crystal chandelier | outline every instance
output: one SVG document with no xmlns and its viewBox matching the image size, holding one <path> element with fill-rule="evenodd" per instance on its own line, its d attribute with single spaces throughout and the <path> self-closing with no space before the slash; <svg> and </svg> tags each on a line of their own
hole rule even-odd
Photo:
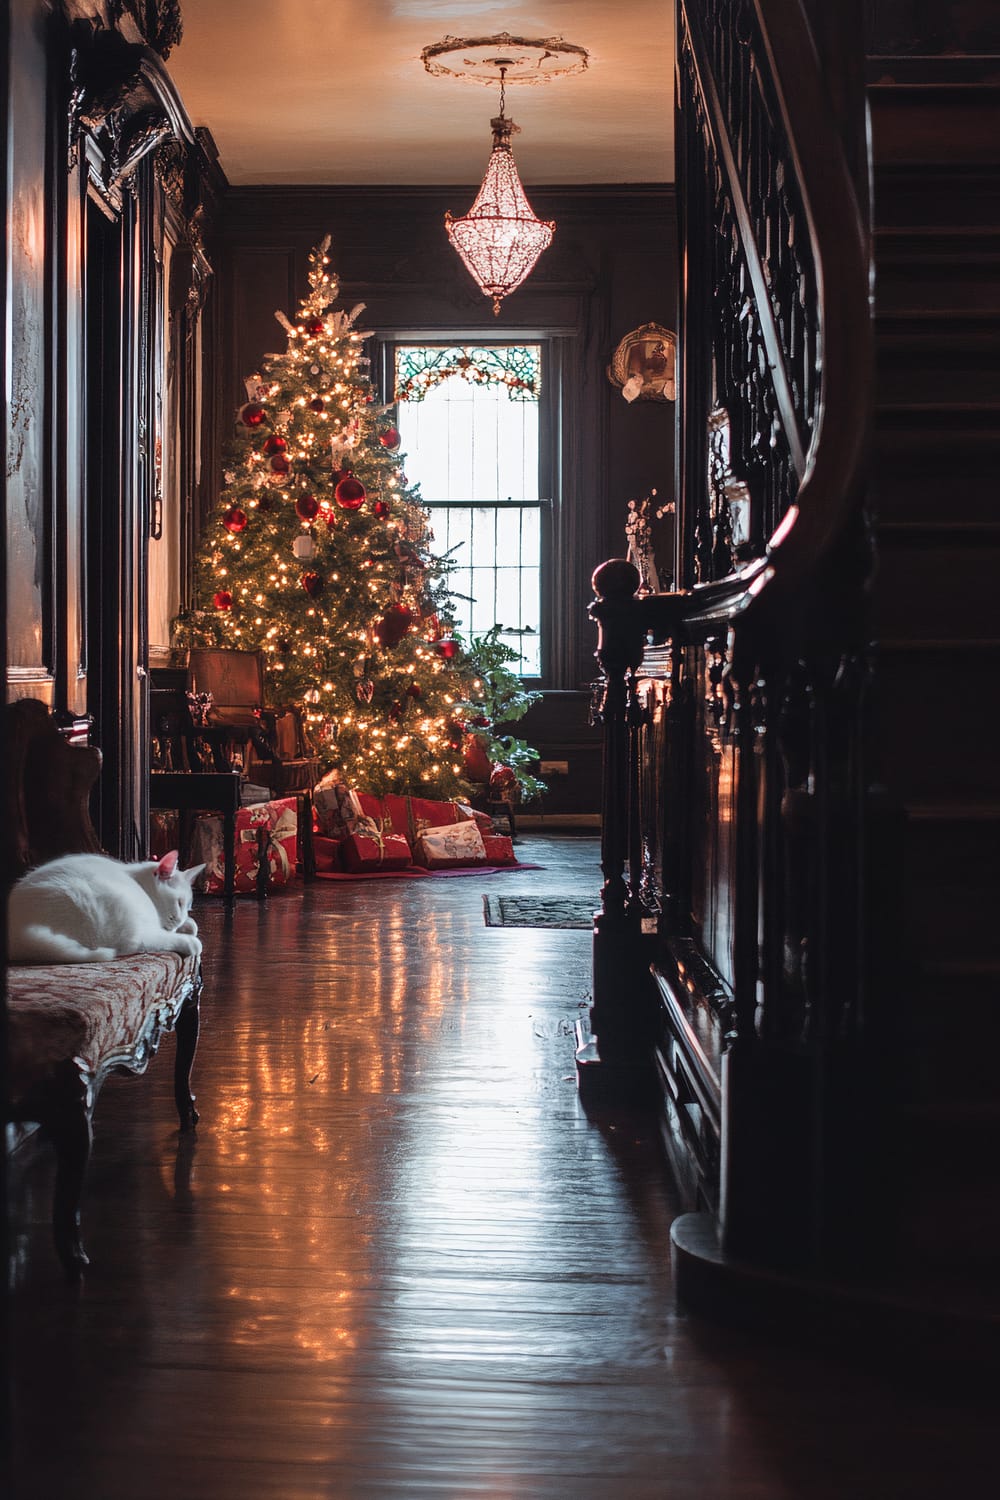
<svg viewBox="0 0 1000 1500">
<path fill-rule="evenodd" d="M 505 69 L 501 68 L 500 113 L 491 121 L 493 148 L 480 191 L 467 215 L 456 219 L 447 211 L 444 222 L 449 239 L 484 294 L 492 299 L 494 315 L 499 315 L 501 300 L 523 283 L 552 239 L 556 226 L 553 221 L 540 221 L 532 210 L 521 184 L 511 148 L 511 135 L 519 128 L 505 116 Z"/>
<path fill-rule="evenodd" d="M 485 84 L 500 83 L 500 112 L 492 121 L 493 147 L 481 187 L 469 212 L 461 219 L 445 214 L 445 225 L 450 241 L 484 294 L 492 299 L 494 314 L 499 314 L 501 300 L 523 283 L 554 236 L 555 222 L 538 220 L 527 199 L 511 151 L 511 135 L 520 129 L 505 114 L 505 83 L 536 84 L 585 70 L 589 59 L 585 49 L 560 38 L 531 39 L 503 34 L 464 39 L 451 36 L 423 50 L 422 58 L 427 71 Z"/>
</svg>

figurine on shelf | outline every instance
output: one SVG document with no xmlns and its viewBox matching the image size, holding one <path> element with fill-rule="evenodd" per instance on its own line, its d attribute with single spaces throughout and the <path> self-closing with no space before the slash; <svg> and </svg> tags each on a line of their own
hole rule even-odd
<svg viewBox="0 0 1000 1500">
<path fill-rule="evenodd" d="M 629 500 L 625 528 L 627 543 L 627 558 L 638 570 L 640 577 L 639 593 L 644 595 L 660 593 L 660 583 L 653 548 L 650 514 L 651 505 L 656 496 L 656 489 L 640 502 Z"/>
</svg>

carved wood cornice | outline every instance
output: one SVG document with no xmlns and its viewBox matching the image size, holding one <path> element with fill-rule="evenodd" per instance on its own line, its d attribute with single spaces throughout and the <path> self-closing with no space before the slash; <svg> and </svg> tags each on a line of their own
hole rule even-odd
<svg viewBox="0 0 1000 1500">
<path fill-rule="evenodd" d="M 92 184 L 111 207 L 120 202 L 120 193 L 142 161 L 168 141 L 192 145 L 197 139 L 182 102 L 157 52 L 146 44 L 128 42 L 118 31 L 78 19 L 70 29 L 69 70 L 69 137 L 72 156 L 84 146 Z"/>
<path fill-rule="evenodd" d="M 127 15 L 131 18 L 149 46 L 165 59 L 182 38 L 183 28 L 180 0 L 108 0 L 109 20 L 115 25 Z"/>
</svg>

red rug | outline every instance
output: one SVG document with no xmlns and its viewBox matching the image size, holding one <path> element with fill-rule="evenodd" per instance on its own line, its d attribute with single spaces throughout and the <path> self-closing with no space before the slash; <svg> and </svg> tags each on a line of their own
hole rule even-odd
<svg viewBox="0 0 1000 1500">
<path fill-rule="evenodd" d="M 446 869 L 429 870 L 419 866 L 410 866 L 401 870 L 360 872 L 326 871 L 316 871 L 316 879 L 335 881 L 354 881 L 401 878 L 447 877 L 492 874 L 545 868 L 534 864 L 519 863 L 511 865 L 479 865 Z"/>
</svg>

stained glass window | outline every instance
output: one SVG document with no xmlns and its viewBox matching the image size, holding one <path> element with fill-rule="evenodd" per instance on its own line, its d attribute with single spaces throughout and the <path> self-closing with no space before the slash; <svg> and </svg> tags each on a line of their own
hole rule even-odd
<svg viewBox="0 0 1000 1500">
<path fill-rule="evenodd" d="M 540 345 L 436 346 L 402 346 L 397 351 L 396 376 L 396 399 L 411 402 L 422 400 L 429 390 L 453 376 L 475 384 L 505 386 L 510 400 L 537 402 L 540 392 Z"/>
<path fill-rule="evenodd" d="M 542 671 L 542 498 L 539 487 L 539 392 L 541 381 L 541 345 L 450 346 L 400 345 L 396 352 L 397 419 L 407 479 L 420 485 L 421 496 L 430 513 L 436 552 L 447 553 L 456 567 L 448 582 L 456 599 L 456 626 L 464 635 L 480 634 L 499 623 L 502 639 L 520 655 L 520 675 L 535 677 Z"/>
</svg>

